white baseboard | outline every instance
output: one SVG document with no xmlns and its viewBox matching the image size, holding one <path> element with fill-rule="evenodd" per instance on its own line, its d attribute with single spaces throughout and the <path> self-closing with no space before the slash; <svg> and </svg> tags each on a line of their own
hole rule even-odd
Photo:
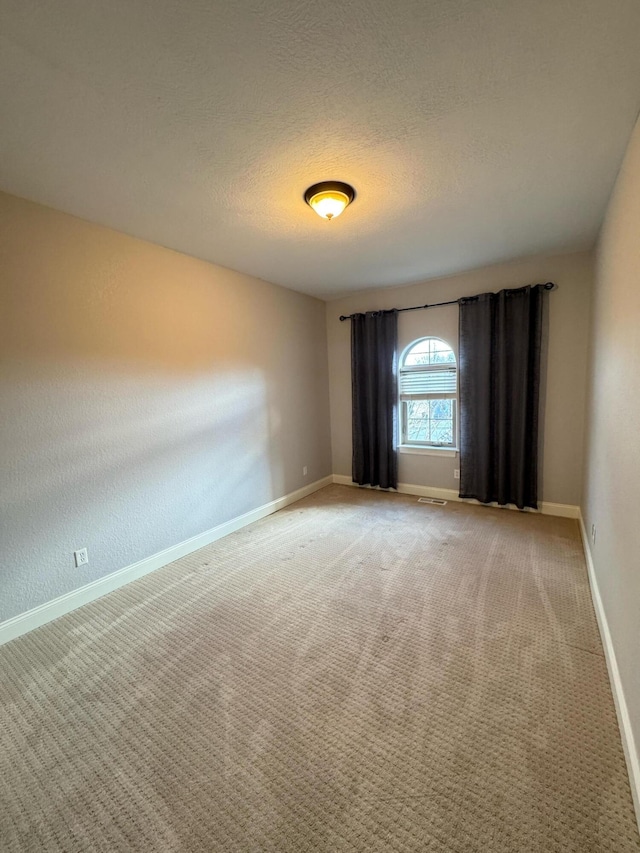
<svg viewBox="0 0 640 853">
<path fill-rule="evenodd" d="M 431 497 L 451 501 L 467 503 L 476 505 L 487 506 L 476 500 L 459 498 L 458 490 L 412 484 L 398 483 L 397 492 L 422 497 Z M 573 505 L 542 501 L 538 511 L 542 514 L 576 519 L 580 518 L 580 509 L 577 505 Z M 351 476 L 333 474 L 333 483 L 344 485 L 359 486 L 351 480 Z M 508 505 L 504 508 L 516 510 L 515 505 Z M 496 503 L 490 506 L 498 506 Z M 534 512 L 536 510 L 526 510 Z"/>
<path fill-rule="evenodd" d="M 574 519 L 579 519 L 580 515 L 580 507 L 576 505 L 564 504 L 552 502 L 542 501 L 540 503 L 540 510 L 541 514 Z"/>
<path fill-rule="evenodd" d="M 333 482 L 331 475 L 281 497 L 189 539 L 133 564 L 116 571 L 10 619 L 0 623 L 0 645 L 18 637 L 123 586 L 128 583 L 195 551 L 237 530 L 263 518 L 305 497 Z"/>
<path fill-rule="evenodd" d="M 640 758 L 636 745 L 616 657 L 615 650 L 599 588 L 589 541 L 582 515 L 580 513 L 579 524 L 585 556 L 592 599 L 604 650 L 618 721 L 629 777 L 638 826 L 640 832 Z"/>
</svg>

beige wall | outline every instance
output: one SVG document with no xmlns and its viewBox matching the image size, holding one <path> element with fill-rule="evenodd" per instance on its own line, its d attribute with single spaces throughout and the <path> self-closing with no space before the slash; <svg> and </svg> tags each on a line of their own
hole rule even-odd
<svg viewBox="0 0 640 853">
<path fill-rule="evenodd" d="M 640 523 L 638 513 L 638 498 L 640 491 L 640 122 L 635 129 L 605 219 L 597 250 L 589 377 L 588 428 L 584 497 L 582 508 L 586 529 L 590 535 L 592 523 L 596 525 L 596 540 L 590 544 L 598 584 L 612 639 L 636 746 L 636 761 L 640 761 L 640 581 Z"/>
<path fill-rule="evenodd" d="M 235 273 L 7 195 L 0 195 L 0 521 L 0 621 L 206 530 L 330 473 L 327 361 L 324 304 L 318 300 Z M 87 546 L 91 563 L 81 570 L 73 567 L 73 550 Z"/>
<path fill-rule="evenodd" d="M 540 493 L 542 500 L 577 505 L 581 495 L 588 322 L 593 259 L 590 252 L 569 255 L 535 258 L 486 268 L 455 276 L 405 287 L 368 292 L 329 302 L 327 306 L 333 473 L 351 476 L 350 322 L 339 322 L 339 315 L 383 308 L 410 306 L 453 299 L 463 296 L 551 280 L 558 284 L 558 289 L 548 295 L 548 313 L 545 320 L 546 359 L 542 361 L 545 377 L 542 384 L 541 417 L 542 424 Z M 399 314 L 399 348 L 421 336 L 434 335 L 449 341 L 457 354 L 458 318 L 457 305 Z M 458 457 L 399 455 L 399 482 L 442 488 L 456 489 L 458 484 L 452 472 L 460 466 Z"/>
</svg>

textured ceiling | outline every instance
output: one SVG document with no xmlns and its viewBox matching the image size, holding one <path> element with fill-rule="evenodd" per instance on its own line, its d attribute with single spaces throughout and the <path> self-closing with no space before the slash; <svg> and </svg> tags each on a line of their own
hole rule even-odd
<svg viewBox="0 0 640 853">
<path fill-rule="evenodd" d="M 260 0 L 0 0 L 0 188 L 151 241 L 306 292 L 326 298 L 358 289 L 411 282 L 521 256 L 589 247 L 594 241 L 640 102 L 640 2 L 633 0 Z M 335 222 L 321 221 L 301 199 L 306 186 L 324 179 L 347 180 L 358 190 L 356 202 Z"/>
</svg>

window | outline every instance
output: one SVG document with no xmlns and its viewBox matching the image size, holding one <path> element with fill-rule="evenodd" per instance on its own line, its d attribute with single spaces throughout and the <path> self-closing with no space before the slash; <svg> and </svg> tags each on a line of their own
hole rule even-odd
<svg viewBox="0 0 640 853">
<path fill-rule="evenodd" d="M 401 445 L 424 447 L 455 448 L 457 444 L 457 371 L 455 355 L 450 346 L 443 340 L 431 336 L 412 342 L 402 355 L 399 368 L 399 404 Z"/>
</svg>

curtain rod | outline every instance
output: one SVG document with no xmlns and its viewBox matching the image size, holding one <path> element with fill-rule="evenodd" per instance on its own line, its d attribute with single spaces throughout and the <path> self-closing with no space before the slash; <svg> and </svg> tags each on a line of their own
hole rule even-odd
<svg viewBox="0 0 640 853">
<path fill-rule="evenodd" d="M 380 309 L 380 311 L 373 311 L 372 314 L 380 313 L 385 310 L 396 310 L 398 313 L 408 311 L 412 311 L 444 306 L 448 305 L 457 304 L 462 300 L 460 299 L 421 305 L 411 307 L 396 309 Z M 556 289 L 556 284 L 552 282 L 548 282 L 542 285 L 546 291 Z M 340 315 L 339 320 L 343 321 L 351 319 L 358 314 L 356 313 L 348 315 Z M 464 298 L 474 298 L 472 297 L 461 297 Z"/>
</svg>

